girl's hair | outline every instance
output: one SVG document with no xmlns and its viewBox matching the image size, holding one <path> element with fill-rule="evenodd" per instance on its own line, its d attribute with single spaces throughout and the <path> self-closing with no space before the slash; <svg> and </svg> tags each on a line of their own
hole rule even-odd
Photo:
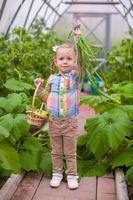
<svg viewBox="0 0 133 200">
<path fill-rule="evenodd" d="M 56 48 L 55 54 L 52 60 L 50 68 L 51 74 L 53 74 L 55 65 L 55 58 L 57 53 L 59 49 L 63 48 L 64 49 L 72 49 L 74 52 L 76 57 L 76 49 L 69 43 L 64 43 L 60 45 Z"/>
<path fill-rule="evenodd" d="M 57 47 L 55 54 L 56 56 L 57 51 L 62 48 L 67 49 L 72 49 L 75 53 L 76 55 L 76 51 L 73 46 L 69 43 L 65 43 L 61 44 L 61 45 Z"/>
</svg>

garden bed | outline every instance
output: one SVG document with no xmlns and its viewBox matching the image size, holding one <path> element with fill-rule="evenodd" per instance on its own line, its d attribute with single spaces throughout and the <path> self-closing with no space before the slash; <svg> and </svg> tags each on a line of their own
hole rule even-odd
<svg viewBox="0 0 133 200">
<path fill-rule="evenodd" d="M 132 186 L 129 182 L 127 185 L 127 186 L 129 198 L 129 200 L 133 200 L 133 184 Z"/>
<path fill-rule="evenodd" d="M 13 174 L 9 177 L 0 178 L 1 182 L 0 195 L 0 200 L 10 200 L 16 190 L 18 186 L 18 185 L 22 179 L 24 175 L 24 173 L 22 174 L 16 174 L 18 175 Z"/>
</svg>

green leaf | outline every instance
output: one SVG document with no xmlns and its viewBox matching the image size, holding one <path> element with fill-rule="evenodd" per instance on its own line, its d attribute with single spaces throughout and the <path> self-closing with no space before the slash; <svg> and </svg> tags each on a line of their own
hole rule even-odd
<svg viewBox="0 0 133 200">
<path fill-rule="evenodd" d="M 108 110 L 116 106 L 116 105 L 111 103 L 106 97 L 96 96 L 90 95 L 92 96 L 83 97 L 81 98 L 80 103 L 83 104 L 89 105 L 90 107 L 94 108 L 94 110 L 98 113 L 103 113 L 103 112 Z M 119 94 L 113 94 L 109 96 L 111 97 L 111 98 L 115 100 L 120 101 L 120 98 Z"/>
<path fill-rule="evenodd" d="M 107 171 L 107 165 L 100 163 L 99 163 L 92 159 L 93 160 L 78 160 L 77 165 L 78 170 L 78 174 L 82 176 L 100 176 L 104 175 Z"/>
<path fill-rule="evenodd" d="M 107 165 L 100 163 L 96 163 L 96 164 L 92 166 L 92 167 L 88 169 L 87 173 L 85 173 L 85 176 L 102 176 L 106 174 L 107 172 Z"/>
<path fill-rule="evenodd" d="M 15 137 L 16 141 L 17 140 L 22 136 L 27 135 L 30 127 L 31 126 L 27 123 L 26 116 L 25 114 L 20 114 L 14 115 L 14 119 L 12 114 L 8 114 L 6 115 L 5 115 L 1 117 L 0 118 L 0 125 L 8 130 L 11 135 Z"/>
<path fill-rule="evenodd" d="M 87 132 L 88 138 L 87 147 L 91 149 L 89 150 L 94 153 L 97 158 L 99 158 L 103 155 L 109 150 L 109 146 L 108 141 L 106 138 L 105 132 L 104 129 L 104 125 L 100 124 L 100 123 L 97 117 L 89 119 L 86 122 L 85 129 Z"/>
<path fill-rule="evenodd" d="M 85 130 L 87 131 L 88 137 L 88 141 L 87 146 L 89 146 L 90 150 L 94 153 L 97 158 L 99 158 L 106 153 L 110 148 L 114 150 L 117 149 L 121 142 L 124 140 L 125 136 L 130 136 L 132 129 L 132 124 L 128 118 L 124 116 L 118 115 L 115 116 L 114 113 L 112 114 L 106 112 L 106 113 L 100 115 L 94 118 L 89 119 L 86 121 Z"/>
<path fill-rule="evenodd" d="M 119 62 L 117 63 L 123 64 L 123 61 L 125 61 L 124 57 L 120 56 L 116 56 L 115 59 Z"/>
<path fill-rule="evenodd" d="M 103 99 L 100 97 L 99 96 L 95 96 L 91 95 L 92 96 L 86 96 L 81 98 L 80 100 L 80 104 L 86 104 L 94 108 L 99 104 L 103 102 Z"/>
<path fill-rule="evenodd" d="M 30 90 L 30 89 L 34 89 L 34 87 L 30 84 L 20 81 L 18 81 L 14 79 L 8 79 L 4 85 L 6 88 L 11 90 L 18 91 L 24 91 L 25 89 Z"/>
<path fill-rule="evenodd" d="M 125 105 L 121 106 L 122 109 L 127 112 L 128 116 L 130 120 L 133 120 L 133 105 Z"/>
<path fill-rule="evenodd" d="M 127 167 L 131 165 L 133 165 L 133 148 L 131 147 L 127 149 L 122 149 L 121 151 L 113 153 L 112 154 L 109 159 L 111 161 L 109 161 L 113 168 L 121 166 L 127 166 Z"/>
<path fill-rule="evenodd" d="M 5 128 L 10 132 L 14 124 L 14 120 L 13 119 L 12 114 L 9 114 L 5 115 L 1 117 L 0 118 L 0 125 L 4 127 Z"/>
<path fill-rule="evenodd" d="M 0 143 L 3 139 L 4 141 L 4 138 L 8 137 L 10 133 L 9 132 L 8 130 L 0 125 Z"/>
<path fill-rule="evenodd" d="M 11 113 L 14 109 L 16 106 L 21 105 L 21 99 L 20 95 L 16 93 L 12 93 L 12 94 L 7 95 L 6 99 L 5 97 L 0 97 L 0 107 L 3 108 L 6 112 Z"/>
<path fill-rule="evenodd" d="M 82 160 L 78 159 L 77 162 L 77 170 L 79 175 L 81 176 L 85 176 L 85 175 L 90 167 L 94 164 L 94 161 L 92 160 Z"/>
<path fill-rule="evenodd" d="M 22 169 L 26 170 L 27 171 L 34 170 L 38 170 L 39 165 L 40 153 L 41 152 L 36 151 L 32 152 L 28 151 L 21 151 L 20 154 L 20 158 Z"/>
<path fill-rule="evenodd" d="M 33 137 L 30 137 L 25 139 L 23 144 L 22 147 L 24 149 L 32 152 L 35 151 L 43 151 L 43 148 L 41 144 L 37 139 Z"/>
<path fill-rule="evenodd" d="M 20 151 L 20 156 L 21 164 L 22 168 L 28 171 L 31 170 L 38 170 L 39 168 L 40 158 L 42 151 L 43 153 L 43 148 L 41 144 L 38 142 L 36 138 L 29 138 L 25 140 L 24 143 L 21 148 L 24 149 Z"/>
<path fill-rule="evenodd" d="M 115 107 L 107 111 L 109 113 L 115 117 L 116 117 L 116 118 L 121 116 L 121 119 L 123 117 L 129 119 L 128 114 L 124 109 L 121 109 L 124 107 L 120 106 L 116 106 L 118 107 Z"/>
<path fill-rule="evenodd" d="M 5 111 L 9 113 L 12 112 L 16 113 L 21 112 L 23 112 L 25 109 L 28 102 L 28 97 L 24 94 L 26 93 L 18 93 L 20 94 L 15 93 L 11 93 L 6 96 L 8 97 L 0 97 L 0 107 L 4 109 Z"/>
<path fill-rule="evenodd" d="M 125 138 L 126 144 L 127 142 L 127 147 L 133 146 L 133 139 L 127 138 Z"/>
<path fill-rule="evenodd" d="M 7 170 L 11 170 L 14 173 L 20 173 L 20 167 L 21 169 L 20 162 L 18 154 L 15 149 L 8 144 L 4 143 L 0 143 L 0 166 L 5 169 Z"/>
<path fill-rule="evenodd" d="M 126 174 L 125 178 L 126 176 L 126 180 L 128 180 L 132 185 L 133 183 L 133 165 L 127 170 Z"/>
<path fill-rule="evenodd" d="M 112 85 L 111 89 L 120 93 L 120 95 L 121 95 L 127 98 L 133 98 L 133 83 L 129 83 L 131 82 L 127 83 L 113 84 L 113 87 Z"/>
<path fill-rule="evenodd" d="M 86 145 L 88 139 L 87 134 L 82 134 L 84 135 L 80 135 L 78 138 L 77 145 L 80 146 Z"/>
<path fill-rule="evenodd" d="M 40 168 L 47 176 L 51 176 L 52 174 L 52 166 L 51 153 L 49 152 L 45 152 L 41 154 L 40 163 Z"/>
<path fill-rule="evenodd" d="M 30 127 L 31 126 L 27 123 L 26 116 L 25 114 L 17 114 L 14 119 L 13 124 L 14 122 L 14 125 L 11 131 L 12 135 L 16 138 L 17 141 L 21 136 L 27 135 Z"/>
</svg>

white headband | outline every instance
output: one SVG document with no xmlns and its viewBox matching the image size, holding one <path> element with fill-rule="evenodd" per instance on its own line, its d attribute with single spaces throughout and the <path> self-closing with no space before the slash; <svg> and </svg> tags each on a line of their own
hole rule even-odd
<svg viewBox="0 0 133 200">
<path fill-rule="evenodd" d="M 59 47 L 60 46 L 53 46 L 52 49 L 55 53 Z"/>
</svg>

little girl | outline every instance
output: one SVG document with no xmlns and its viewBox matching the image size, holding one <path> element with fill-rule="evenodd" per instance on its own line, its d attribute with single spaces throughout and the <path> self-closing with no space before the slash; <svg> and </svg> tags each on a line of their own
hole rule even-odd
<svg viewBox="0 0 133 200">
<path fill-rule="evenodd" d="M 63 178 L 62 155 L 64 154 L 66 159 L 67 169 L 66 173 L 67 175 L 67 181 L 69 189 L 74 189 L 78 188 L 77 172 L 76 153 L 76 146 L 78 122 L 77 118 L 78 112 L 78 102 L 79 90 L 78 73 L 74 66 L 76 66 L 76 54 L 74 49 L 68 44 L 61 44 L 57 49 L 55 55 L 54 62 L 58 69 L 58 73 L 50 76 L 48 80 L 44 89 L 40 85 L 38 96 L 41 101 L 46 102 L 46 110 L 50 113 L 49 122 L 49 133 L 52 150 L 52 154 L 53 172 L 52 178 L 50 182 L 50 187 L 59 187 L 61 182 Z M 43 84 L 43 79 L 38 78 L 34 80 L 35 86 L 39 83 Z"/>
</svg>

